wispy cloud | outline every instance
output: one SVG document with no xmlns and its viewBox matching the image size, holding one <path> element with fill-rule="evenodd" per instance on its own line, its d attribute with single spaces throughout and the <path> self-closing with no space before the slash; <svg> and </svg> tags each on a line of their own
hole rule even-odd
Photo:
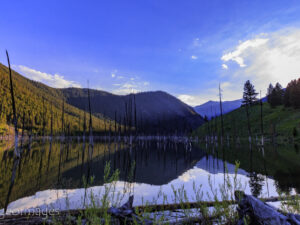
<svg viewBox="0 0 300 225">
<path fill-rule="evenodd" d="M 180 99 L 183 103 L 184 102 L 188 104 L 192 104 L 195 100 L 195 97 L 191 95 L 183 94 L 177 96 L 179 100 Z"/>
<path fill-rule="evenodd" d="M 177 98 L 189 105 L 194 106 L 202 104 L 210 100 L 218 101 L 219 97 L 218 98 L 219 88 L 219 83 L 215 82 L 215 87 L 213 88 L 208 88 L 204 90 L 206 91 L 196 94 L 181 94 L 177 95 Z M 236 86 L 229 82 L 222 82 L 221 85 L 222 95 L 224 99 L 224 96 L 226 100 L 232 100 L 241 98 L 241 93 L 237 93 L 236 88 Z"/>
<path fill-rule="evenodd" d="M 194 95 L 186 94 L 182 94 L 175 96 L 183 102 L 191 106 L 196 106 L 204 103 L 210 100 L 217 100 L 217 96 L 216 93 L 218 92 L 213 92 L 216 90 L 208 90 L 207 93 L 196 94 Z"/>
<path fill-rule="evenodd" d="M 119 86 L 118 88 L 113 90 L 113 93 L 117 94 L 122 95 L 133 93 L 136 93 L 141 92 L 141 91 L 138 86 L 138 85 L 132 83 L 126 82 L 126 83 L 118 85 Z"/>
<path fill-rule="evenodd" d="M 250 40 L 249 40 L 242 42 L 237 46 L 236 46 L 235 50 L 227 53 L 222 56 L 221 59 L 225 62 L 229 61 L 231 60 L 236 62 L 240 67 L 244 67 L 247 65 L 245 65 L 243 56 L 246 56 L 246 53 L 250 50 L 258 47 L 267 43 L 268 41 L 268 39 L 264 38 L 258 38 Z"/>
<path fill-rule="evenodd" d="M 202 44 L 199 38 L 195 38 L 193 41 L 193 47 L 196 48 L 203 46 L 202 45 Z"/>
<path fill-rule="evenodd" d="M 147 81 L 141 81 L 140 78 L 136 77 L 135 78 L 131 77 L 127 78 L 129 77 L 122 76 L 124 81 L 124 83 L 119 83 L 113 84 L 113 85 L 118 88 L 112 90 L 113 93 L 116 94 L 123 95 L 132 93 L 136 93 L 140 92 L 145 91 L 149 88 L 147 87 L 151 84 Z"/>
<path fill-rule="evenodd" d="M 231 70 L 227 77 L 228 80 L 235 83 L 235 85 L 241 87 L 238 89 L 241 93 L 244 81 L 250 79 L 256 87 L 257 91 L 261 90 L 265 93 L 269 83 L 273 83 L 279 82 L 285 87 L 289 81 L 300 77 L 300 29 L 290 28 L 291 29 L 286 29 L 267 34 L 264 34 L 265 38 L 255 38 L 238 44 L 235 51 L 226 54 L 221 57 L 222 61 L 228 61 L 232 60 L 238 63 L 240 67 Z"/>
<path fill-rule="evenodd" d="M 58 74 L 51 74 L 39 71 L 22 65 L 15 65 L 14 68 L 15 69 L 30 79 L 37 81 L 42 82 L 52 87 L 58 88 L 75 87 L 80 87 L 82 86 L 78 83 L 74 81 L 67 80 L 62 76 Z"/>
<path fill-rule="evenodd" d="M 191 58 L 193 60 L 195 60 L 199 58 L 195 55 L 192 55 Z"/>
<path fill-rule="evenodd" d="M 228 69 L 228 66 L 226 64 L 222 64 L 222 68 L 226 70 Z"/>
</svg>

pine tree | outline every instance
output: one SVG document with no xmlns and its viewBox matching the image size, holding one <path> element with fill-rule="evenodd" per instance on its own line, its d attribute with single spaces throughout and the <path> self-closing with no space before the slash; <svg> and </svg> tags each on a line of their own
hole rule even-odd
<svg viewBox="0 0 300 225">
<path fill-rule="evenodd" d="M 300 77 L 295 83 L 295 84 L 291 91 L 290 101 L 293 107 L 296 108 L 300 108 Z"/>
<path fill-rule="evenodd" d="M 300 78 L 297 80 L 292 80 L 287 86 L 284 96 L 284 105 L 287 107 L 291 107 L 291 106 L 295 108 L 300 108 Z"/>
<path fill-rule="evenodd" d="M 249 106 L 254 104 L 257 100 L 256 95 L 257 97 L 258 93 L 257 94 L 253 84 L 248 80 L 247 80 L 244 85 L 243 100 L 243 102 L 242 100 L 243 105 L 247 105 Z"/>
<path fill-rule="evenodd" d="M 271 104 L 272 98 L 272 93 L 274 89 L 273 85 L 270 83 L 268 88 L 267 91 L 267 101 L 270 105 Z"/>
<path fill-rule="evenodd" d="M 268 101 L 272 107 L 275 107 L 280 105 L 283 104 L 284 95 L 284 91 L 282 87 L 279 83 L 276 83 L 275 88 L 273 88 L 271 93 L 268 97 Z M 269 92 L 269 89 L 268 90 Z"/>
<path fill-rule="evenodd" d="M 257 101 L 256 95 L 257 97 L 258 93 L 256 93 L 256 92 L 254 87 L 249 80 L 247 80 L 244 85 L 243 99 L 242 104 L 245 106 L 247 118 L 248 127 L 249 143 L 251 144 L 252 133 L 251 132 L 250 118 L 250 114 L 249 107 L 254 104 L 255 101 Z"/>
</svg>

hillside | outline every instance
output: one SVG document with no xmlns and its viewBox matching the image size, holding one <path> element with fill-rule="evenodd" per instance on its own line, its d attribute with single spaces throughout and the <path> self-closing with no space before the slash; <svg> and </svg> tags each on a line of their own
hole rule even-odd
<svg viewBox="0 0 300 225">
<path fill-rule="evenodd" d="M 32 81 L 13 71 L 13 79 L 18 117 L 18 127 L 22 128 L 22 123 L 23 113 L 25 116 L 25 130 L 31 130 L 35 133 L 41 134 L 43 129 L 43 118 L 45 118 L 45 132 L 49 134 L 51 124 L 50 120 L 51 116 L 51 104 L 53 113 L 53 129 L 54 133 L 61 133 L 62 125 L 62 104 L 65 100 L 64 109 L 64 126 L 65 132 L 77 133 L 83 130 L 83 125 L 84 111 L 87 111 L 88 99 L 87 89 L 72 88 L 60 89 L 52 88 L 39 82 Z M 141 129 L 147 129 L 153 131 L 159 129 L 162 131 L 186 131 L 197 127 L 203 123 L 203 120 L 193 109 L 176 98 L 162 91 L 135 94 L 136 104 L 136 112 L 138 123 Z M 93 131 L 100 132 L 105 129 L 104 121 L 111 120 L 115 120 L 115 113 L 117 116 L 117 121 L 123 123 L 125 118 L 125 114 L 129 112 L 125 110 L 125 104 L 132 105 L 130 114 L 133 115 L 134 111 L 133 106 L 133 95 L 119 96 L 107 92 L 95 90 L 90 90 L 92 111 L 93 115 Z M 7 128 L 6 124 L 11 124 L 13 119 L 12 112 L 8 68 L 0 63 L 0 129 L 1 133 L 6 133 Z M 109 128 L 107 123 L 106 128 Z"/>
<path fill-rule="evenodd" d="M 15 97 L 18 120 L 18 127 L 21 128 L 22 124 L 23 112 L 25 116 L 25 128 L 29 131 L 32 126 L 32 133 L 41 133 L 43 126 L 43 118 L 46 118 L 45 130 L 48 135 L 50 131 L 51 105 L 52 103 L 53 117 L 53 133 L 60 133 L 62 128 L 62 104 L 64 97 L 58 89 L 52 88 L 41 83 L 30 80 L 26 78 L 14 71 L 12 72 Z M 9 79 L 8 68 L 0 63 L 0 113 L 1 133 L 6 133 L 7 127 L 5 124 L 11 124 L 13 118 L 12 113 Z M 69 104 L 64 104 L 65 113 L 64 118 L 64 124 L 65 132 L 73 132 L 83 130 L 83 125 L 84 111 L 77 108 Z M 94 123 L 93 127 L 95 131 L 99 131 L 103 130 L 104 124 L 103 120 L 93 116 Z"/>
<path fill-rule="evenodd" d="M 263 118 L 264 134 L 269 138 L 273 137 L 273 133 L 277 137 L 282 137 L 285 139 L 288 137 L 292 137 L 295 129 L 297 130 L 298 136 L 299 139 L 300 129 L 300 110 L 291 107 L 287 108 L 283 106 L 279 106 L 275 108 L 271 108 L 268 103 L 263 103 Z M 245 138 L 248 136 L 247 121 L 246 112 L 244 107 L 241 107 L 225 115 L 224 116 L 224 127 L 225 135 L 233 136 L 238 135 Z M 260 105 L 254 105 L 250 111 L 250 115 L 251 129 L 254 137 L 257 135 L 259 138 L 261 132 L 260 113 Z M 216 118 L 203 125 L 193 134 L 203 136 L 207 134 L 208 129 L 213 130 L 214 133 L 218 133 L 220 135 L 221 126 L 220 125 L 220 117 Z"/>
<path fill-rule="evenodd" d="M 123 96 L 119 95 L 115 95 L 107 92 L 96 90 L 91 90 L 90 93 L 93 113 L 96 115 L 104 115 L 111 119 L 115 119 L 115 113 L 117 113 L 117 119 L 122 121 L 126 113 L 126 104 L 128 108 L 129 103 L 134 101 L 134 97 L 136 102 L 136 112 L 138 124 L 141 126 L 153 129 L 160 127 L 168 131 L 176 129 L 178 130 L 193 129 L 197 127 L 203 123 L 203 118 L 196 113 L 192 108 L 170 94 L 160 91 L 139 93 L 134 95 L 132 94 Z M 67 103 L 75 106 L 81 109 L 85 109 L 88 96 L 87 95 L 87 89 L 71 88 L 61 89 L 62 94 L 65 96 Z"/>
<path fill-rule="evenodd" d="M 201 105 L 199 105 L 194 107 L 194 110 L 202 116 L 207 116 L 209 120 L 210 119 L 213 117 L 221 115 L 220 114 L 220 105 L 219 101 L 209 101 Z M 222 107 L 224 115 L 225 114 L 234 110 L 240 107 L 242 103 L 242 99 L 238 99 L 240 100 L 228 101 L 226 101 L 222 102 Z"/>
</svg>

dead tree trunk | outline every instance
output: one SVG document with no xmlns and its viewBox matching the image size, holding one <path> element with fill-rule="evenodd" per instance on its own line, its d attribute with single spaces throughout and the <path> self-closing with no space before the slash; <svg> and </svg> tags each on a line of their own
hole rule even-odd
<svg viewBox="0 0 300 225">
<path fill-rule="evenodd" d="M 246 217 L 250 218 L 251 224 L 274 225 L 287 225 L 296 224 L 296 225 L 300 224 L 300 215 L 290 214 L 292 213 L 284 214 L 277 211 L 277 209 L 269 205 L 250 195 L 246 195 L 243 191 L 236 191 L 235 194 L 236 201 L 238 202 L 238 206 L 239 220 L 237 224 L 239 225 L 250 224 L 246 222 Z"/>
<path fill-rule="evenodd" d="M 91 108 L 90 95 L 89 86 L 88 89 L 88 97 L 89 113 L 89 117 L 90 115 L 89 120 L 89 154 L 90 158 L 92 157 L 94 144 L 93 143 L 93 138 L 92 123 L 92 117 Z"/>
<path fill-rule="evenodd" d="M 51 114 L 50 129 L 50 137 L 52 141 L 53 133 L 53 115 L 52 102 L 51 103 Z"/>
<path fill-rule="evenodd" d="M 252 135 L 251 131 L 250 116 L 249 110 L 250 106 L 247 104 L 245 105 L 247 118 L 248 131 L 249 139 L 249 143 L 251 144 Z"/>
<path fill-rule="evenodd" d="M 222 102 L 222 97 L 220 83 L 219 86 L 219 96 L 220 106 L 220 110 L 221 126 L 221 145 L 223 144 L 224 130 L 223 121 L 223 117 Z"/>
<path fill-rule="evenodd" d="M 20 158 L 20 153 L 18 147 L 18 130 L 17 123 L 18 125 L 17 118 L 15 102 L 15 99 L 13 86 L 12 75 L 10 64 L 10 61 L 9 56 L 7 50 L 6 52 L 8 63 L 9 69 L 10 87 L 11 98 L 12 102 L 13 114 L 13 121 L 15 133 L 15 142 L 14 155 L 16 158 Z"/>
<path fill-rule="evenodd" d="M 261 145 L 264 146 L 264 136 L 263 121 L 263 105 L 261 95 L 261 91 L 260 93 L 260 118 L 261 122 L 260 120 L 261 124 Z"/>
</svg>

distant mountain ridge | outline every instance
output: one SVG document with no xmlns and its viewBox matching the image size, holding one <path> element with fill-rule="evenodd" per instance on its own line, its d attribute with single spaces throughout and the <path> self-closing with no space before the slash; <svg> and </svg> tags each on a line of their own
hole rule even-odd
<svg viewBox="0 0 300 225">
<path fill-rule="evenodd" d="M 193 109 L 203 117 L 207 116 L 209 120 L 210 119 L 213 117 L 221 115 L 220 114 L 220 105 L 219 101 L 209 101 L 201 105 L 193 107 L 195 108 Z M 242 99 L 237 99 L 239 100 L 230 101 L 226 101 L 222 102 L 222 109 L 224 114 L 225 114 L 234 110 L 240 107 L 242 103 Z"/>
<path fill-rule="evenodd" d="M 208 119 L 211 119 L 213 117 L 218 116 L 221 114 L 220 111 L 220 102 L 218 101 L 209 101 L 201 105 L 199 105 L 194 107 L 194 110 L 204 118 L 206 115 Z M 237 99 L 239 100 L 227 101 L 222 102 L 222 108 L 223 114 L 229 113 L 230 112 L 241 107 L 243 99 Z M 267 97 L 263 97 L 262 100 L 262 102 L 266 102 L 267 101 Z"/>
<path fill-rule="evenodd" d="M 144 92 L 135 94 L 123 95 L 116 95 L 108 92 L 97 90 L 90 90 L 90 96 L 93 114 L 99 116 L 104 116 L 114 120 L 116 112 L 117 116 L 117 119 L 123 119 L 126 113 L 125 104 L 127 104 L 135 98 L 136 104 L 136 112 L 138 123 L 149 124 L 153 124 L 153 127 L 162 126 L 166 129 L 185 129 L 196 128 L 203 124 L 203 118 L 196 113 L 194 109 L 168 93 L 161 91 Z M 61 89 L 61 92 L 65 97 L 67 103 L 84 110 L 86 107 L 87 97 L 88 99 L 87 89 L 73 88 L 67 88 L 65 89 Z"/>
<path fill-rule="evenodd" d="M 126 115 L 125 104 L 130 105 L 135 97 L 136 102 L 136 116 L 139 125 L 143 124 L 145 126 L 140 128 L 152 127 L 155 132 L 159 127 L 161 131 L 169 131 L 173 132 L 187 131 L 202 125 L 204 121 L 202 117 L 194 111 L 194 109 L 168 93 L 161 91 L 146 92 L 121 96 L 112 94 L 108 92 L 90 89 L 91 106 L 93 117 L 93 127 L 98 131 L 102 131 L 109 126 L 109 121 L 114 120 L 117 114 L 117 121 L 123 123 Z M 43 118 L 46 117 L 45 128 L 46 133 L 50 133 L 50 126 L 51 110 L 53 110 L 53 129 L 55 133 L 61 132 L 62 127 L 68 132 L 75 133 L 83 130 L 83 125 L 84 111 L 88 112 L 88 89 L 84 88 L 52 88 L 42 83 L 31 80 L 14 71 L 13 72 L 13 79 L 18 117 L 18 126 L 22 128 L 22 118 L 24 113 L 26 126 L 32 126 L 34 132 L 39 133 L 43 132 Z M 12 115 L 8 68 L 0 63 L 0 122 L 9 124 L 12 123 Z M 62 111 L 63 102 L 65 102 L 64 107 L 64 126 L 62 126 Z M 131 114 L 134 114 L 132 106 L 132 110 Z M 111 126 L 112 130 L 115 127 Z"/>
</svg>

